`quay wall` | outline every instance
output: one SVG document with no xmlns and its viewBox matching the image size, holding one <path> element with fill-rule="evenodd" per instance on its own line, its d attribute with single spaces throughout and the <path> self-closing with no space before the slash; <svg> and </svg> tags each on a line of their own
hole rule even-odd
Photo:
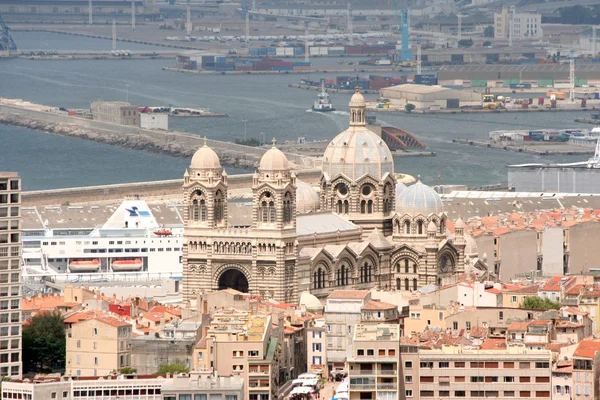
<svg viewBox="0 0 600 400">
<path fill-rule="evenodd" d="M 121 200 L 127 197 L 139 197 L 143 199 L 153 197 L 171 197 L 183 194 L 183 179 L 173 179 L 160 181 L 127 183 L 84 187 L 66 188 L 22 192 L 22 207 L 62 205 L 67 203 L 72 205 L 82 203 Z M 252 174 L 228 175 L 228 188 L 232 190 L 249 188 L 252 184 Z M 315 184 L 319 182 L 321 175 L 321 170 L 300 170 L 296 172 L 298 179 L 309 184 Z"/>
<path fill-rule="evenodd" d="M 204 139 L 199 135 L 189 133 L 173 131 L 168 132 L 143 129 L 136 127 L 119 125 L 70 116 L 53 112 L 22 107 L 0 103 L 0 114 L 7 114 L 9 118 L 0 118 L 1 122 L 39 129 L 67 136 L 73 136 L 131 148 L 167 153 L 178 156 L 191 156 L 197 148 L 204 144 Z M 207 144 L 223 157 L 222 164 L 246 167 L 255 167 L 267 149 L 208 139 Z M 306 168 L 310 169 L 315 167 L 315 159 L 309 156 L 287 153 L 288 160 L 300 168 Z M 28 121 L 24 121 L 22 117 L 46 124 L 58 124 L 50 126 L 46 125 L 39 126 Z M 76 127 L 87 129 L 86 131 L 68 129 L 64 124 Z"/>
</svg>

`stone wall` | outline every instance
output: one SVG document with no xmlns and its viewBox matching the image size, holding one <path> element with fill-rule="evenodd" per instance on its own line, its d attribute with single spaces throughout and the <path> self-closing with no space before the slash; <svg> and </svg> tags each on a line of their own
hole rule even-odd
<svg viewBox="0 0 600 400">
<path fill-rule="evenodd" d="M 146 198 L 160 196 L 174 196 L 182 194 L 183 179 L 175 179 L 162 181 L 142 182 L 84 187 L 57 189 L 22 192 L 22 206 L 25 207 L 84 203 L 89 202 L 97 202 L 113 200 L 121 200 L 127 197 L 139 196 L 141 198 Z M 240 189 L 252 187 L 252 174 L 228 175 L 229 189 Z M 297 170 L 298 179 L 310 184 L 318 183 L 321 175 L 321 170 Z"/>
</svg>

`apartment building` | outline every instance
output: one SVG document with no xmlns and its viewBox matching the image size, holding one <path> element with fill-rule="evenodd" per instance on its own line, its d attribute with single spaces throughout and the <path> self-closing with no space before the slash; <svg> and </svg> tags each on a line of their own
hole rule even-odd
<svg viewBox="0 0 600 400">
<path fill-rule="evenodd" d="M 572 374 L 573 388 L 571 396 L 571 400 L 587 400 L 599 398 L 600 394 L 599 381 L 600 383 L 600 351 L 600 340 L 584 340 L 579 343 L 573 355 L 573 365 Z"/>
<path fill-rule="evenodd" d="M 319 374 L 324 377 L 328 377 L 327 358 L 327 334 L 325 326 L 325 318 L 318 318 L 320 319 L 315 319 L 311 326 L 307 327 L 307 339 L 306 343 L 307 347 L 307 352 L 308 372 Z"/>
<path fill-rule="evenodd" d="M 104 376 L 126 367 L 130 367 L 130 341 L 132 334 L 132 326 L 113 317 L 105 316 L 95 316 L 91 318 L 72 323 L 66 323 L 66 376 Z"/>
<path fill-rule="evenodd" d="M 239 376 L 215 377 L 210 373 L 193 372 L 176 376 L 143 375 L 137 376 L 110 375 L 101 379 L 90 377 L 79 377 L 75 379 L 67 377 L 34 381 L 6 381 L 2 383 L 1 394 L 3 399 L 45 400 L 50 399 L 75 400 L 79 399 L 96 400 L 117 399 L 172 400 L 205 400 L 243 400 L 245 382 Z"/>
<path fill-rule="evenodd" d="M 408 314 L 404 319 L 404 331 L 408 334 L 422 333 L 425 329 L 438 328 L 443 331 L 446 329 L 446 317 L 448 316 L 449 310 L 443 307 L 439 307 L 434 304 L 424 306 L 411 304 L 408 308 Z"/>
<path fill-rule="evenodd" d="M 352 336 L 354 332 L 354 327 L 361 322 L 361 308 L 371 300 L 371 292 L 366 290 L 334 290 L 327 298 L 325 309 L 325 317 L 327 329 L 327 359 L 329 370 L 343 368 L 348 355 L 353 354 L 352 345 Z"/>
<path fill-rule="evenodd" d="M 21 332 L 22 317 L 21 312 L 21 228 L 21 180 L 16 172 L 0 172 L 0 297 L 3 297 L 0 301 L 0 376 L 18 379 L 22 376 L 22 368 L 21 351 L 22 347 Z"/>
<path fill-rule="evenodd" d="M 364 305 L 361 309 L 361 324 L 375 324 L 386 323 L 390 324 L 394 323 L 398 324 L 400 317 L 400 313 L 397 305 L 392 304 L 380 301 L 381 300 L 371 300 Z"/>
<path fill-rule="evenodd" d="M 353 353 L 347 360 L 347 369 L 349 376 L 349 383 L 348 390 L 350 399 L 398 400 L 398 355 L 400 339 L 400 330 L 398 324 L 358 324 L 354 332 L 353 341 L 354 346 Z"/>
<path fill-rule="evenodd" d="M 279 330 L 278 338 L 273 335 L 271 315 L 254 315 L 248 312 L 242 312 L 231 309 L 225 309 L 213 313 L 210 325 L 207 328 L 205 336 L 199 341 L 194 350 L 194 371 L 213 371 L 222 376 L 239 375 L 246 383 L 244 389 L 244 399 L 253 400 L 268 400 L 277 399 L 280 382 L 279 375 L 279 362 L 282 352 L 283 330 Z"/>
<path fill-rule="evenodd" d="M 541 22 L 541 14 L 519 13 L 512 13 L 506 8 L 504 8 L 501 13 L 494 13 L 494 35 L 496 39 L 509 39 L 511 34 L 513 40 L 537 40 L 543 37 Z M 512 33 L 511 30 L 511 23 L 512 25 Z"/>
<path fill-rule="evenodd" d="M 93 120 L 109 123 L 123 125 L 139 127 L 139 111 L 137 107 L 125 102 L 113 101 L 105 101 L 99 100 L 91 103 L 91 109 Z"/>
<path fill-rule="evenodd" d="M 440 349 L 419 349 L 419 398 L 423 400 L 448 397 L 466 399 L 474 399 L 483 397 L 533 399 L 550 398 L 552 390 L 551 375 L 552 354 L 550 350 L 528 350 L 522 346 L 494 347 L 494 350 L 486 350 L 485 341 L 480 350 L 469 350 L 461 346 L 445 345 Z"/>
</svg>

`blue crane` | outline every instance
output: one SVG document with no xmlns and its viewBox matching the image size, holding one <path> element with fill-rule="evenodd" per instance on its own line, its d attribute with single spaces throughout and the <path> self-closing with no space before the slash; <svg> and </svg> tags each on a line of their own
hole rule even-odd
<svg viewBox="0 0 600 400">
<path fill-rule="evenodd" d="M 0 15 L 0 51 L 8 52 L 17 50 L 17 47 L 9 27 L 5 23 Z"/>
<path fill-rule="evenodd" d="M 408 62 L 412 61 L 412 52 L 410 51 L 409 42 L 410 39 L 409 34 L 409 20 L 408 9 L 402 9 L 400 5 L 399 0 L 393 0 L 393 6 L 397 16 L 399 17 L 399 25 L 401 30 L 402 36 L 402 48 L 398 53 L 397 62 Z"/>
</svg>

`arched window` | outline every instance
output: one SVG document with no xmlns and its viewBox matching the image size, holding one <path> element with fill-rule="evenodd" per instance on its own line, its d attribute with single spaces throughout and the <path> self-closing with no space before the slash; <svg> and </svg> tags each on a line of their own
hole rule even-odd
<svg viewBox="0 0 600 400">
<path fill-rule="evenodd" d="M 266 223 L 268 222 L 268 211 L 267 202 L 265 201 L 264 200 L 261 204 L 259 212 L 261 222 Z"/>
<path fill-rule="evenodd" d="M 417 280 L 415 277 L 413 280 L 413 291 L 417 291 Z"/>
<path fill-rule="evenodd" d="M 442 285 L 442 279 L 440 278 L 438 278 L 437 283 L 438 281 L 437 285 L 440 286 Z"/>
<path fill-rule="evenodd" d="M 401 280 L 402 279 L 398 278 L 396 280 L 396 288 L 397 290 L 401 290 L 402 286 L 401 288 Z"/>
<path fill-rule="evenodd" d="M 221 191 L 217 191 L 216 195 L 215 193 L 214 208 L 215 215 L 214 217 L 216 222 L 218 223 L 222 221 L 224 217 L 224 203 L 223 196 Z"/>
<path fill-rule="evenodd" d="M 337 271 L 337 277 L 336 275 L 337 281 L 337 286 L 343 286 L 348 285 L 348 281 L 349 269 L 346 265 L 342 265 Z"/>
<path fill-rule="evenodd" d="M 325 272 L 323 268 L 319 267 L 314 273 L 313 285 L 314 289 L 320 289 L 325 287 L 326 286 L 325 281 Z"/>
<path fill-rule="evenodd" d="M 366 202 L 367 201 L 363 200 L 361 202 L 361 214 L 365 214 L 366 212 Z"/>
<path fill-rule="evenodd" d="M 192 219 L 196 221 L 200 220 L 199 219 L 199 203 L 197 199 L 194 199 L 192 203 Z"/>
<path fill-rule="evenodd" d="M 366 261 L 360 269 L 360 282 L 363 283 L 367 283 L 372 281 L 372 266 L 368 263 Z"/>
<path fill-rule="evenodd" d="M 413 273 L 416 274 L 417 272 L 417 264 L 415 263 L 413 263 Z"/>
<path fill-rule="evenodd" d="M 423 234 L 423 221 L 418 221 L 418 234 Z"/>
<path fill-rule="evenodd" d="M 373 213 L 373 202 L 372 200 L 368 200 L 367 206 L 368 210 L 369 215 L 370 214 Z"/>
<path fill-rule="evenodd" d="M 200 203 L 200 209 L 201 217 L 201 221 L 206 221 L 207 217 L 207 213 L 206 202 L 205 200 L 201 200 Z"/>
<path fill-rule="evenodd" d="M 440 234 L 444 234 L 446 229 L 445 224 L 445 219 L 443 219 L 440 221 L 439 232 Z"/>
<path fill-rule="evenodd" d="M 269 203 L 269 222 L 271 223 L 275 223 L 276 221 L 276 211 L 275 206 L 273 201 L 272 201 L 270 202 Z"/>
<path fill-rule="evenodd" d="M 411 225 L 410 221 L 406 220 L 404 223 L 404 226 L 405 234 L 410 235 Z"/>
<path fill-rule="evenodd" d="M 409 288 L 409 279 L 407 278 L 406 277 L 404 281 L 405 283 L 405 290 L 407 290 L 408 292 Z"/>
<path fill-rule="evenodd" d="M 342 214 L 343 212 L 343 204 L 341 200 L 338 200 L 337 203 L 337 210 L 338 214 Z"/>
<path fill-rule="evenodd" d="M 409 274 L 409 260 L 407 259 L 404 260 L 405 273 Z"/>
<path fill-rule="evenodd" d="M 348 214 L 349 212 L 349 202 L 350 201 L 346 200 L 344 202 L 344 210 L 345 214 Z"/>
<path fill-rule="evenodd" d="M 284 199 L 284 223 L 290 223 L 292 219 L 292 209 L 291 196 L 289 192 L 285 194 Z"/>
</svg>

